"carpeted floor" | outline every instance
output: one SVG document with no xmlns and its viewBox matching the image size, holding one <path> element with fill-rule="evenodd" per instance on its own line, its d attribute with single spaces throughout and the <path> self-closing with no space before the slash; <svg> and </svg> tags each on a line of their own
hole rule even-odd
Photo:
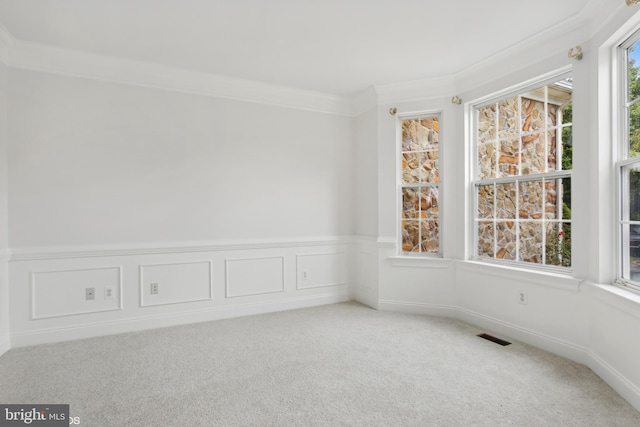
<svg viewBox="0 0 640 427">
<path fill-rule="evenodd" d="M 487 426 L 640 426 L 640 414 L 586 367 L 518 342 L 504 347 L 477 337 L 480 329 L 455 320 L 375 311 L 354 302 L 305 309 L 12 350 L 0 358 L 0 403 L 70 403 L 71 416 L 80 418 L 81 426 Z"/>
</svg>

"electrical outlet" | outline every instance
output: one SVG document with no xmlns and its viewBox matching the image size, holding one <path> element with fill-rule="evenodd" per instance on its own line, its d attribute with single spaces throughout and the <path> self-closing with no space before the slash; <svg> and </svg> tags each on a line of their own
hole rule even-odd
<svg viewBox="0 0 640 427">
<path fill-rule="evenodd" d="M 303 271 L 303 279 L 307 279 L 308 277 L 308 273 L 307 271 Z"/>
<path fill-rule="evenodd" d="M 110 287 L 105 287 L 104 290 L 104 299 L 109 300 L 114 298 L 114 289 Z"/>
<path fill-rule="evenodd" d="M 153 295 L 157 295 L 159 292 L 159 284 L 157 283 L 151 283 L 150 286 L 150 294 Z"/>
<path fill-rule="evenodd" d="M 89 288 L 86 288 L 85 291 L 85 299 L 88 300 L 95 300 L 95 288 L 93 287 Z"/>
<path fill-rule="evenodd" d="M 526 305 L 528 302 L 528 298 L 527 293 L 523 291 L 519 291 L 518 294 L 518 303 L 521 304 Z"/>
</svg>

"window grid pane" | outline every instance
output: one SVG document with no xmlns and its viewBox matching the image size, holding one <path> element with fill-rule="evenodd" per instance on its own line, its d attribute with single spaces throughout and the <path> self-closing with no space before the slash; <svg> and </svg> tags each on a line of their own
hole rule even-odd
<svg viewBox="0 0 640 427">
<path fill-rule="evenodd" d="M 401 120 L 400 166 L 401 222 L 400 226 L 401 240 L 401 253 L 439 253 L 440 249 L 439 220 L 439 193 L 440 171 L 439 134 L 439 115 L 425 115 Z"/>
<path fill-rule="evenodd" d="M 572 129 L 571 78 L 566 78 L 557 82 L 485 105 L 476 109 L 476 136 L 475 233 L 474 251 L 477 257 L 557 267 L 571 267 L 571 207 Z"/>
<path fill-rule="evenodd" d="M 640 43 L 638 35 L 634 35 L 635 40 L 625 42 L 624 59 L 623 67 L 626 72 L 627 78 L 621 87 L 624 100 L 622 107 L 623 115 L 621 149 L 617 165 L 619 176 L 619 242 L 618 246 L 619 262 L 619 272 L 618 277 L 624 282 L 635 288 L 640 289 L 640 81 L 639 76 Z"/>
<path fill-rule="evenodd" d="M 621 210 L 620 230 L 621 238 L 621 277 L 632 282 L 640 282 L 640 159 L 639 162 L 628 165 L 621 168 L 621 189 L 622 189 L 620 210 Z"/>
</svg>

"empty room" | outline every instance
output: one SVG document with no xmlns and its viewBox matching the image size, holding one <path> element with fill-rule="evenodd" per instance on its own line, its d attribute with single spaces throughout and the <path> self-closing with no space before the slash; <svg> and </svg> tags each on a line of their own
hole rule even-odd
<svg viewBox="0 0 640 427">
<path fill-rule="evenodd" d="M 635 0 L 480 0 L 476 1 L 250 0 L 0 0 L 0 426 L 295 426 L 640 425 L 640 4 Z"/>
</svg>

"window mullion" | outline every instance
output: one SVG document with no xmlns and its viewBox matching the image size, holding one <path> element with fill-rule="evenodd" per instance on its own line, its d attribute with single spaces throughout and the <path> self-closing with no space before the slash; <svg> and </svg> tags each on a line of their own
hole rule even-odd
<svg viewBox="0 0 640 427">
<path fill-rule="evenodd" d="M 563 108 L 571 102 L 572 80 L 561 76 L 557 82 L 536 87 L 528 86 L 521 92 L 498 100 L 494 103 L 483 103 L 475 107 L 475 131 L 474 158 L 475 172 L 473 181 L 474 252 L 482 260 L 511 263 L 534 268 L 559 269 L 566 272 L 570 253 L 569 240 L 563 244 L 559 230 L 564 230 L 562 223 L 570 224 L 572 219 L 563 217 L 563 200 L 565 193 L 562 188 L 563 179 L 571 180 L 572 170 L 563 170 L 563 135 L 569 132 L 572 123 L 563 123 Z M 495 141 L 495 152 L 492 157 L 493 165 L 484 156 L 492 149 L 491 134 L 487 129 L 491 113 L 496 130 Z M 493 192 L 493 218 L 488 222 L 486 206 L 491 188 Z M 490 255 L 489 239 L 492 239 L 493 250 Z M 558 249 L 554 235 L 554 229 L 558 234 Z M 567 188 L 567 201 L 571 189 Z"/>
<path fill-rule="evenodd" d="M 440 113 L 427 114 L 420 115 L 399 117 L 399 127 L 397 135 L 400 154 L 399 164 L 400 178 L 400 205 L 398 227 L 398 237 L 399 247 L 398 251 L 406 255 L 428 255 L 441 254 L 441 201 L 439 188 L 441 183 L 442 149 L 440 142 Z"/>
<path fill-rule="evenodd" d="M 487 179 L 477 180 L 472 183 L 475 185 L 487 185 L 492 183 L 496 183 L 498 184 L 515 182 L 538 181 L 544 178 L 552 179 L 553 178 L 571 178 L 572 174 L 572 170 L 561 170 L 545 173 L 541 173 L 526 175 Z M 640 162 L 640 158 L 635 160 Z"/>
</svg>

